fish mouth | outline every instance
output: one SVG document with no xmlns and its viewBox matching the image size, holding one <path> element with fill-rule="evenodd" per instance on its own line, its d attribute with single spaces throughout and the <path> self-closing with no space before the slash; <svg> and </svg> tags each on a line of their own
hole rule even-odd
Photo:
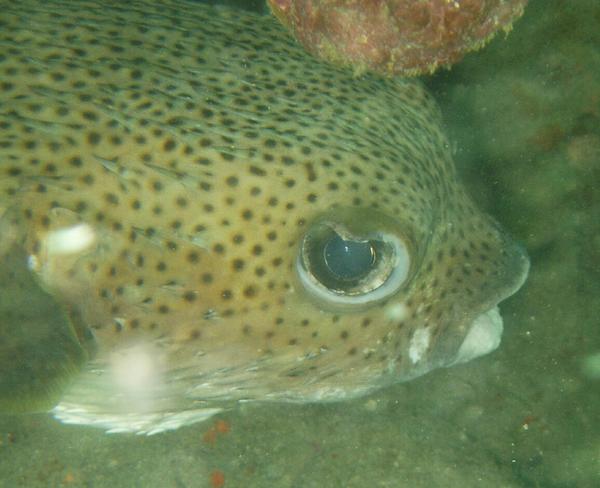
<svg viewBox="0 0 600 488">
<path fill-rule="evenodd" d="M 464 329 L 466 333 L 460 342 L 453 359 L 446 366 L 464 363 L 493 351 L 499 347 L 504 327 L 499 308 L 500 303 L 514 294 L 522 287 L 526 280 L 530 269 L 530 260 L 524 247 L 514 241 L 508 242 L 509 238 L 505 238 L 504 266 L 500 268 L 504 271 L 497 276 L 498 284 L 485 300 L 474 310 L 469 322 L 465 322 Z"/>
<path fill-rule="evenodd" d="M 484 307 L 484 311 L 475 317 L 469 326 L 468 331 L 458 350 L 452 365 L 466 362 L 494 351 L 500 344 L 503 331 L 503 320 L 499 312 L 498 304 L 518 291 L 526 281 L 530 267 L 530 260 L 524 247 L 517 243 L 512 243 L 506 260 L 510 263 L 503 281 L 503 285 L 497 292 L 494 302 Z"/>
</svg>

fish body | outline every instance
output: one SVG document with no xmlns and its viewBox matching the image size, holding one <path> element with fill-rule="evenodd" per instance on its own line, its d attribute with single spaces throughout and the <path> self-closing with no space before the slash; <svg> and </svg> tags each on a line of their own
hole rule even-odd
<svg viewBox="0 0 600 488">
<path fill-rule="evenodd" d="M 239 401 L 333 401 L 355 397 L 488 352 L 498 345 L 502 324 L 496 304 L 519 289 L 529 269 L 526 255 L 489 216 L 478 211 L 458 182 L 437 106 L 417 81 L 354 75 L 312 59 L 270 18 L 177 0 L 161 2 L 26 1 L 4 5 L 0 22 L 0 256 L 30 273 L 42 293 L 52 297 L 68 319 L 67 326 L 89 360 L 73 379 L 52 412 L 64 422 L 97 425 L 111 431 L 158 432 L 201 420 Z M 1 279 L 6 290 L 14 283 L 9 273 Z M 0 325 L 0 333 L 8 334 L 11 324 Z"/>
</svg>

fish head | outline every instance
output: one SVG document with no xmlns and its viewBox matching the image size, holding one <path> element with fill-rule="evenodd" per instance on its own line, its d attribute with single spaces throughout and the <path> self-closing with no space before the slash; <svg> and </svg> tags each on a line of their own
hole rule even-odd
<svg viewBox="0 0 600 488">
<path fill-rule="evenodd" d="M 365 358 L 379 354 L 382 371 L 388 372 L 387 381 L 405 380 L 439 367 L 464 362 L 492 351 L 499 345 L 503 322 L 497 310 L 497 304 L 520 288 L 528 273 L 528 259 L 522 247 L 512 241 L 494 221 L 476 210 L 463 194 L 466 215 L 445 216 L 442 221 L 432 221 L 428 232 L 411 225 L 414 215 L 393 213 L 392 209 L 378 208 L 338 207 L 316 219 L 302 237 L 297 253 L 296 270 L 299 292 L 304 293 L 317 309 L 332 314 L 359 336 L 358 343 L 375 345 L 361 351 Z M 342 326 L 340 337 L 347 341 L 350 334 Z M 370 327 L 375 331 L 375 337 L 365 330 Z M 349 351 L 358 351 L 354 343 Z"/>
</svg>

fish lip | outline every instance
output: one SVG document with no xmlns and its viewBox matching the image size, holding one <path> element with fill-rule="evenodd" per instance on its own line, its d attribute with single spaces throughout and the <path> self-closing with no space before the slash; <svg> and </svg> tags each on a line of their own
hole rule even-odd
<svg viewBox="0 0 600 488">
<path fill-rule="evenodd" d="M 529 256 L 526 249 L 522 244 L 516 242 L 513 244 L 515 256 L 517 261 L 517 265 L 520 269 L 520 273 L 515 273 L 515 278 L 512 286 L 508 285 L 506 287 L 506 294 L 498 302 L 498 303 L 516 293 L 524 284 L 529 274 L 531 263 Z"/>
<path fill-rule="evenodd" d="M 448 366 L 464 363 L 476 358 L 490 353 L 499 347 L 503 331 L 503 321 L 497 305 L 480 314 L 470 323 L 467 333 L 456 354 L 453 360 Z"/>
<path fill-rule="evenodd" d="M 512 242 L 507 246 L 508 249 L 504 267 L 505 271 L 500 275 L 499 280 L 501 284 L 495 289 L 493 295 L 482 302 L 473 315 L 475 319 L 495 308 L 502 302 L 512 296 L 523 286 L 527 279 L 530 268 L 530 260 L 527 252 L 524 246 L 516 242 Z"/>
</svg>

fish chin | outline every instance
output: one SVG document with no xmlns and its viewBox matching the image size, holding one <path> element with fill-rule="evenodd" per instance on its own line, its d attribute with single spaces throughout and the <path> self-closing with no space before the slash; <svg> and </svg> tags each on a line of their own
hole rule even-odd
<svg viewBox="0 0 600 488">
<path fill-rule="evenodd" d="M 489 353 L 496 349 L 500 343 L 503 330 L 503 321 L 500 315 L 497 305 L 474 319 L 466 336 L 458 351 L 456 358 L 450 365 L 453 365 L 467 362 L 478 357 Z"/>
</svg>

